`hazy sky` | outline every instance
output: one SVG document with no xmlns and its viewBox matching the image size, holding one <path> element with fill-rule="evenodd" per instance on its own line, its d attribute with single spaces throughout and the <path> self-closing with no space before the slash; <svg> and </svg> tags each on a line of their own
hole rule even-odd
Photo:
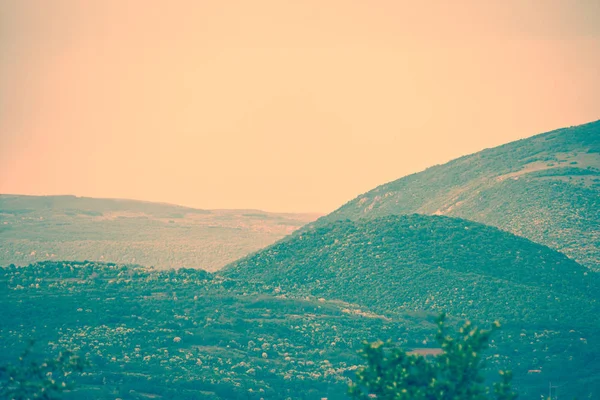
<svg viewBox="0 0 600 400">
<path fill-rule="evenodd" d="M 203 208 L 257 208 L 274 211 L 331 211 L 355 196 L 385 182 L 465 154 L 552 129 L 600 119 L 600 0 L 478 1 L 277 0 L 267 1 L 0 0 L 0 193 L 53 194 L 130 198 L 174 203 Z"/>
</svg>

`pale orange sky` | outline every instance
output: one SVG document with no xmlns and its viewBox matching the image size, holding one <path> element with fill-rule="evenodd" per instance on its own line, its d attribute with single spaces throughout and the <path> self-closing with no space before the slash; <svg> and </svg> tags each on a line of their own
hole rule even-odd
<svg viewBox="0 0 600 400">
<path fill-rule="evenodd" d="M 468 153 L 557 128 L 600 119 L 600 0 L 464 1 L 252 0 L 246 1 L 0 0 L 0 193 L 53 194 L 129 198 L 175 203 L 202 208 L 256 208 L 274 211 L 331 211 L 355 196 L 385 182 Z"/>
</svg>

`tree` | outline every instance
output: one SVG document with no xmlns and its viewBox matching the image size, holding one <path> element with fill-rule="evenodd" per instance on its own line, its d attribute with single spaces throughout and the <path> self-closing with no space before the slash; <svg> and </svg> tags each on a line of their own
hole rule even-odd
<svg viewBox="0 0 600 400">
<path fill-rule="evenodd" d="M 31 341 L 19 358 L 18 363 L 0 367 L 0 398 L 15 400 L 42 399 L 48 400 L 57 399 L 61 392 L 71 389 L 73 374 L 82 371 L 85 363 L 74 353 L 67 351 L 61 352 L 56 356 L 40 362 L 36 361 L 32 353 L 33 343 Z"/>
<path fill-rule="evenodd" d="M 459 330 L 455 338 L 450 335 L 445 322 L 445 315 L 441 315 L 437 320 L 438 331 L 436 338 L 443 352 L 431 360 L 421 355 L 408 353 L 388 342 L 384 343 L 380 341 L 365 344 L 361 354 L 366 361 L 366 365 L 357 371 L 356 382 L 350 385 L 349 392 L 354 399 L 405 400 L 514 400 L 517 396 L 511 389 L 511 372 L 500 371 L 501 380 L 490 387 L 485 385 L 482 373 L 483 365 L 482 352 L 487 348 L 491 334 L 501 326 L 496 321 L 489 330 L 481 330 L 467 321 Z"/>
</svg>

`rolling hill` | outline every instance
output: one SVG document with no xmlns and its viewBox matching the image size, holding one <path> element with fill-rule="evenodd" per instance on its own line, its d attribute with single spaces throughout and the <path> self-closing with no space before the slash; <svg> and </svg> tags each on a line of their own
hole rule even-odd
<svg viewBox="0 0 600 400">
<path fill-rule="evenodd" d="M 257 293 L 282 293 L 298 297 L 307 296 L 356 304 L 382 316 L 393 317 L 406 312 L 447 312 L 456 317 L 486 322 L 497 319 L 505 324 L 504 335 L 499 344 L 528 393 L 532 393 L 529 378 L 523 378 L 529 369 L 549 371 L 542 379 L 556 379 L 566 383 L 573 390 L 584 381 L 593 393 L 600 393 L 600 381 L 593 372 L 600 368 L 598 348 L 600 319 L 600 277 L 555 250 L 493 227 L 462 219 L 414 214 L 353 221 L 340 221 L 294 234 L 267 248 L 228 266 L 219 273 L 244 285 L 253 284 Z M 545 349 L 529 341 L 527 362 L 509 350 L 524 345 L 520 340 L 531 335 L 545 338 Z M 577 343 L 582 337 L 595 344 L 583 352 Z M 573 366 L 575 373 L 563 371 L 565 365 Z M 579 338 L 572 337 L 574 332 L 579 332 Z M 533 368 L 533 360 L 541 366 Z"/>
<path fill-rule="evenodd" d="M 253 210 L 202 210 L 167 204 L 115 199 L 103 199 L 68 196 L 36 196 L 0 195 L 0 265 L 25 265 L 42 260 L 93 260 L 124 263 L 135 263 L 162 268 L 194 267 L 211 271 L 274 242 L 316 218 L 317 214 L 279 214 Z"/>
<path fill-rule="evenodd" d="M 459 158 L 380 186 L 354 199 L 330 214 L 319 219 L 313 226 L 322 226 L 332 221 L 350 219 L 375 218 L 387 215 L 421 214 L 454 216 L 479 222 L 505 230 L 558 250 L 585 266 L 595 270 L 600 270 L 600 127 L 600 120 L 589 124 L 556 130 Z"/>
<path fill-rule="evenodd" d="M 412 214 L 405 216 L 389 216 L 371 220 L 341 221 L 319 228 L 296 234 L 233 264 L 221 271 L 226 277 L 280 288 L 294 293 L 333 298 L 370 307 L 383 313 L 392 313 L 396 310 L 429 311 L 445 311 L 454 315 L 489 321 L 495 319 L 535 322 L 543 312 L 545 319 L 563 324 L 567 320 L 577 319 L 585 314 L 571 315 L 571 300 L 588 299 L 593 309 L 599 311 L 600 280 L 598 276 L 560 253 L 521 237 L 475 222 L 447 217 Z"/>
</svg>

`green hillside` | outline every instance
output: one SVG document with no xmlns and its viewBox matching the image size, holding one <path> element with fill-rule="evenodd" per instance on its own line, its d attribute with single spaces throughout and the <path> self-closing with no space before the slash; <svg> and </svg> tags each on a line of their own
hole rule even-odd
<svg viewBox="0 0 600 400">
<path fill-rule="evenodd" d="M 600 279 L 597 275 L 556 251 L 495 228 L 470 221 L 440 216 L 415 215 L 389 216 L 372 220 L 342 221 L 291 236 L 226 268 L 222 273 L 229 278 L 264 284 L 297 293 L 338 299 L 367 306 L 385 314 L 407 310 L 445 311 L 457 316 L 473 318 L 488 322 L 495 319 L 536 323 L 541 320 L 548 324 L 563 326 L 568 323 L 586 324 L 591 322 L 588 317 L 599 310 Z M 583 301 L 587 305 L 581 309 L 577 304 Z"/>
<path fill-rule="evenodd" d="M 320 226 L 335 220 L 369 218 L 416 213 L 422 214 L 455 216 L 498 227 L 560 251 L 583 265 L 595 270 L 600 269 L 600 185 L 600 120 L 589 124 L 552 131 L 466 156 L 380 186 L 352 200 L 334 212 L 318 220 L 315 225 Z"/>
<path fill-rule="evenodd" d="M 194 267 L 213 271 L 226 264 L 272 243 L 318 217 L 311 214 L 278 214 L 252 210 L 202 210 L 167 204 L 115 199 L 102 199 L 68 196 L 34 196 L 0 195 L 0 265 L 27 265 L 33 262 L 47 260 L 91 260 L 126 263 L 135 263 L 164 268 Z"/>
<path fill-rule="evenodd" d="M 455 317 L 468 318 L 481 322 L 498 319 L 505 324 L 505 332 L 499 345 L 520 378 L 522 392 L 535 393 L 522 379 L 529 370 L 543 370 L 540 380 L 563 382 L 575 391 L 579 381 L 599 394 L 597 374 L 593 372 L 600 369 L 598 348 L 600 319 L 600 280 L 597 274 L 571 260 L 559 252 L 496 228 L 469 221 L 441 216 L 414 215 L 389 216 L 371 220 L 341 221 L 303 232 L 298 232 L 268 248 L 226 267 L 221 273 L 244 284 L 253 282 L 263 294 L 274 290 L 295 295 L 339 300 L 369 308 L 375 313 L 391 317 L 407 312 L 448 312 Z M 528 349 L 515 350 L 524 345 L 520 340 L 533 337 L 544 338 L 546 347 L 540 348 L 530 340 Z M 577 342 L 594 343 L 583 353 L 579 353 Z M 519 360 L 524 354 L 527 361 Z M 538 368 L 535 363 L 545 364 Z"/>
<path fill-rule="evenodd" d="M 388 339 L 398 340 L 409 348 L 424 347 L 423 340 L 433 341 L 433 317 L 407 314 L 393 318 L 384 318 L 356 305 L 313 298 L 293 298 L 281 293 L 262 294 L 249 292 L 251 288 L 200 270 L 187 269 L 155 271 L 140 267 L 93 263 L 44 262 L 24 267 L 0 268 L 0 307 L 3 311 L 3 322 L 0 326 L 1 364 L 16 359 L 30 337 L 36 340 L 38 353 L 51 354 L 63 349 L 69 349 L 87 357 L 91 364 L 83 377 L 78 379 L 75 391 L 64 398 L 123 399 L 280 399 L 288 397 L 295 399 L 346 399 L 348 380 L 359 361 L 357 353 L 363 340 Z"/>
<path fill-rule="evenodd" d="M 336 299 L 302 294 L 279 286 L 250 283 L 191 269 L 157 271 L 136 266 L 48 261 L 24 267 L 0 267 L 0 307 L 3 311 L 3 322 L 0 326 L 1 363 L 15 361 L 28 338 L 36 339 L 36 353 L 40 358 L 66 348 L 75 351 L 90 362 L 83 376 L 77 377 L 75 389 L 65 394 L 65 399 L 269 399 L 347 399 L 346 388 L 360 360 L 357 355 L 363 340 L 390 339 L 415 352 L 435 352 L 433 319 L 438 313 L 393 311 L 382 313 L 366 306 Z M 509 322 L 494 338 L 485 356 L 489 375 L 496 378 L 498 369 L 512 369 L 515 375 L 515 386 L 522 399 L 538 399 L 547 389 L 548 380 L 561 384 L 564 391 L 580 398 L 595 398 L 600 391 L 600 379 L 596 374 L 600 352 L 595 315 L 588 315 L 589 305 L 570 296 L 561 295 L 581 317 L 564 324 L 540 316 L 535 323 L 518 320 Z M 572 288 L 588 284 L 576 279 Z M 570 292 L 571 284 L 564 284 L 563 291 Z"/>
</svg>

